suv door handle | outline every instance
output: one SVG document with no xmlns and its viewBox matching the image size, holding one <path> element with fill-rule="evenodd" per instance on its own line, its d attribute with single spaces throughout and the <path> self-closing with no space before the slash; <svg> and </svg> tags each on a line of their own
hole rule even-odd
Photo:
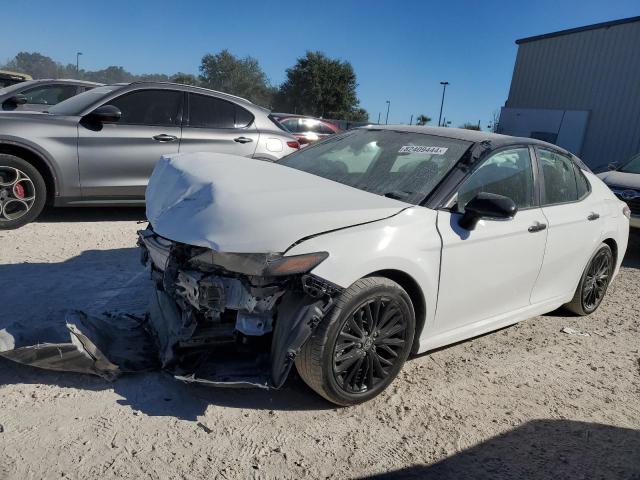
<svg viewBox="0 0 640 480">
<path fill-rule="evenodd" d="M 547 225 L 543 223 L 537 222 L 535 222 L 534 225 L 530 226 L 527 230 L 531 233 L 533 233 L 544 230 L 547 228 Z"/>
<path fill-rule="evenodd" d="M 240 143 L 242 144 L 251 142 L 253 141 L 252 139 L 247 137 L 242 136 L 234 139 L 235 142 Z"/>
<path fill-rule="evenodd" d="M 600 217 L 601 216 L 597 213 L 593 212 L 586 218 L 590 221 L 593 221 L 599 219 Z"/>
<path fill-rule="evenodd" d="M 172 135 L 164 134 L 160 134 L 152 137 L 155 141 L 157 141 L 161 143 L 170 142 L 177 140 L 177 137 Z"/>
</svg>

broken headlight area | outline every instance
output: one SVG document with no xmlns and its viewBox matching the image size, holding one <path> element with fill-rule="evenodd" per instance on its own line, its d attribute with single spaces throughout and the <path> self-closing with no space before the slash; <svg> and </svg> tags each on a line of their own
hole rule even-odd
<svg viewBox="0 0 640 480">
<path fill-rule="evenodd" d="M 277 253 L 247 254 L 217 252 L 206 248 L 175 243 L 158 236 L 149 228 L 138 233 L 143 262 L 149 266 L 155 287 L 147 323 L 158 345 L 160 361 L 164 368 L 169 368 L 182 380 L 216 385 L 280 387 L 285 381 L 297 354 L 330 309 L 334 298 L 341 291 L 340 287 L 308 273 L 329 255 L 325 252 L 287 257 Z"/>
</svg>

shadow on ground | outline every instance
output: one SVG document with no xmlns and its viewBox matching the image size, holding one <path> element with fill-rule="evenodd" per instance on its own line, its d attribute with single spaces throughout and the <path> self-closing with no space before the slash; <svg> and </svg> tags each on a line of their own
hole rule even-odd
<svg viewBox="0 0 640 480">
<path fill-rule="evenodd" d="M 361 478 L 371 480 L 430 479 L 446 480 L 451 479 L 522 479 L 537 480 L 560 479 L 640 479 L 640 431 L 593 423 L 559 420 L 535 420 L 479 444 L 432 465 L 417 465 L 399 470 Z"/>
<path fill-rule="evenodd" d="M 67 207 L 63 208 L 48 208 L 40 215 L 36 221 L 38 223 L 78 222 L 128 221 L 146 221 L 145 208 L 141 207 Z"/>
</svg>

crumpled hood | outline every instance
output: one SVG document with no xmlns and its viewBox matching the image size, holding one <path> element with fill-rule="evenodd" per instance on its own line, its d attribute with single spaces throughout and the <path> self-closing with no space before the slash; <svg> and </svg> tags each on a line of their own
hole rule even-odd
<svg viewBox="0 0 640 480">
<path fill-rule="evenodd" d="M 597 175 L 600 179 L 604 181 L 607 185 L 611 186 L 615 186 L 632 189 L 640 189 L 640 174 L 631 173 L 615 171 L 609 171 Z"/>
<path fill-rule="evenodd" d="M 394 215 L 411 206 L 406 203 L 359 190 L 324 178 L 278 164 L 231 155 L 211 153 L 191 153 L 162 156 L 155 168 L 146 191 L 146 205 L 147 217 L 156 233 L 173 241 L 210 248 L 216 251 L 243 253 L 283 252 L 296 241 L 311 235 L 381 219 Z"/>
</svg>

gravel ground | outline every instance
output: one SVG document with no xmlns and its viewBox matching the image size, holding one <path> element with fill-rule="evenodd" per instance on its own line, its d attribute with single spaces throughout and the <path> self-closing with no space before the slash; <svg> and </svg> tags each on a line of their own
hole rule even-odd
<svg viewBox="0 0 640 480">
<path fill-rule="evenodd" d="M 141 479 L 260 478 L 640 478 L 640 237 L 634 236 L 621 273 L 598 312 L 587 318 L 567 317 L 558 312 L 531 319 L 509 328 L 412 359 L 392 386 L 375 400 L 357 407 L 337 409 L 312 393 L 294 374 L 280 392 L 222 390 L 181 384 L 161 373 L 128 376 L 111 383 L 90 376 L 42 371 L 0 360 L 0 479 L 107 478 Z M 57 210 L 46 214 L 42 220 L 17 231 L 0 233 L 0 329 L 16 321 L 34 324 L 58 320 L 69 307 L 94 312 L 143 309 L 148 282 L 138 261 L 135 237 L 142 210 Z M 591 333 L 589 337 L 572 336 L 559 331 L 566 326 Z"/>
</svg>

